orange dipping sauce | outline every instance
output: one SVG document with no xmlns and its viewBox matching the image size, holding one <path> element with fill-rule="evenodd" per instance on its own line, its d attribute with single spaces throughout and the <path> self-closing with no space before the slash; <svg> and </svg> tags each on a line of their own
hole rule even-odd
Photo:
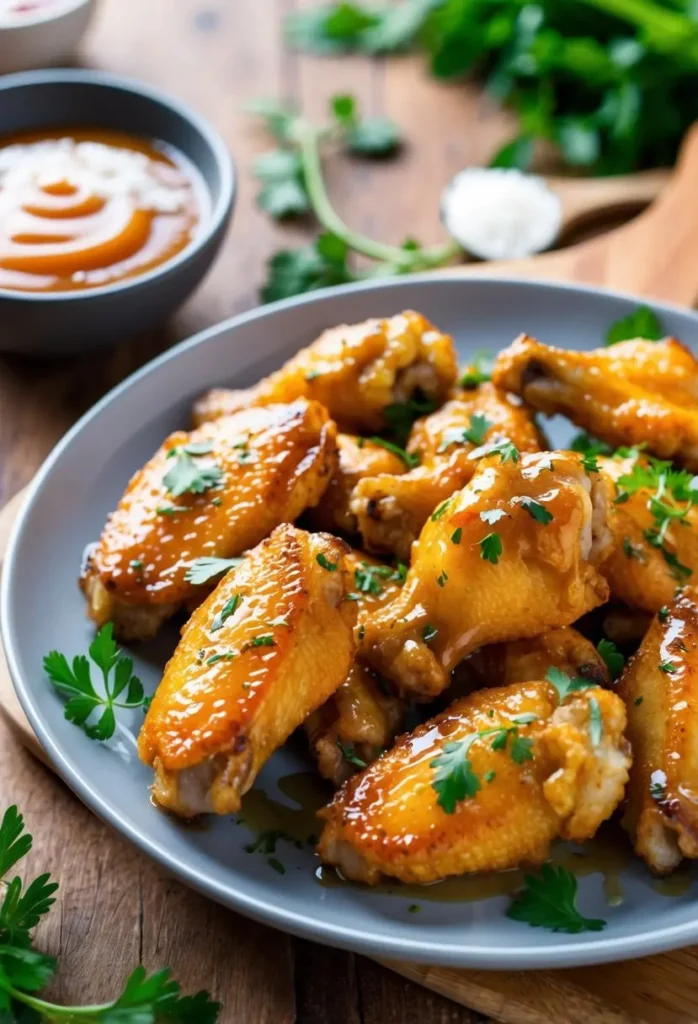
<svg viewBox="0 0 698 1024">
<path fill-rule="evenodd" d="M 200 172 L 174 147 L 116 131 L 60 129 L 14 135 L 0 141 L 0 288 L 41 292 L 74 291 L 104 286 L 145 273 L 169 260 L 189 244 L 209 211 L 210 199 Z"/>
</svg>

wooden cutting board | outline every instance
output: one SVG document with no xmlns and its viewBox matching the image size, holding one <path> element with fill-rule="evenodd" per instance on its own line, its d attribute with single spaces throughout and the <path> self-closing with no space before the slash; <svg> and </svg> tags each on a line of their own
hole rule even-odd
<svg viewBox="0 0 698 1024">
<path fill-rule="evenodd" d="M 570 970 L 499 973 L 451 969 L 381 961 L 393 970 L 503 1024 L 698 1024 L 698 946 L 627 963 Z M 694 126 L 687 138 L 673 178 L 660 197 L 643 215 L 621 228 L 577 246 L 524 261 L 463 266 L 462 274 L 511 275 L 598 284 L 629 291 L 641 296 L 693 306 L 698 293 L 698 126 Z M 16 699 L 0 646 L 0 705 L 23 741 L 41 760 L 47 760 Z M 22 491 L 0 513 L 0 560 L 24 496 Z"/>
</svg>

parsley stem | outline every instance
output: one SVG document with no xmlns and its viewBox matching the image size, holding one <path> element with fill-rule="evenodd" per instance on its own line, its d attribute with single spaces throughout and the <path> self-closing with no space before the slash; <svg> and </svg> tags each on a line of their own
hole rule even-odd
<svg viewBox="0 0 698 1024">
<path fill-rule="evenodd" d="M 12 998 L 37 1011 L 44 1022 L 56 1022 L 69 1021 L 76 1019 L 92 1018 L 96 1021 L 101 1013 L 112 1008 L 113 1002 L 88 1006 L 72 1007 L 66 1007 L 50 1003 L 17 989 L 10 985 L 3 985 L 4 990 Z"/>
<path fill-rule="evenodd" d="M 315 215 L 325 230 L 340 238 L 354 251 L 375 260 L 390 264 L 399 272 L 408 272 L 443 265 L 462 253 L 462 248 L 454 241 L 427 249 L 413 251 L 373 240 L 354 231 L 345 224 L 332 205 L 325 186 L 320 150 L 320 143 L 323 133 L 305 121 L 298 120 L 294 138 L 300 146 L 305 184 Z"/>
<path fill-rule="evenodd" d="M 674 55 L 684 54 L 694 60 L 698 60 L 698 34 L 696 28 L 685 14 L 663 8 L 649 0 L 583 0 L 589 5 L 621 19 L 649 33 L 649 46 L 659 51 Z"/>
</svg>

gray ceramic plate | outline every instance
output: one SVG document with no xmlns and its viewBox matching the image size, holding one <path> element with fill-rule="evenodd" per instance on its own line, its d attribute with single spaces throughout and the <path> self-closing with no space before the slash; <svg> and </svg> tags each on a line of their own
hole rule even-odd
<svg viewBox="0 0 698 1024">
<path fill-rule="evenodd" d="M 522 329 L 558 345 L 581 348 L 598 346 L 609 323 L 628 312 L 637 304 L 631 298 L 587 289 L 534 283 L 418 277 L 326 291 L 253 312 L 208 330 L 157 359 L 110 393 L 68 433 L 42 467 L 12 538 L 2 584 L 2 630 L 11 672 L 23 707 L 56 768 L 88 806 L 183 881 L 224 904 L 267 923 L 324 942 L 386 957 L 494 969 L 536 968 L 578 965 L 649 954 L 698 941 L 697 882 L 689 871 L 670 895 L 657 890 L 641 864 L 625 858 L 623 840 L 612 860 L 622 865 L 613 888 L 624 897 L 620 905 L 608 906 L 596 860 L 571 853 L 580 873 L 580 905 L 585 914 L 609 921 L 604 932 L 570 936 L 534 929 L 503 916 L 508 902 L 487 879 L 477 879 L 461 889 L 398 893 L 319 884 L 311 846 L 279 840 L 276 855 L 286 872 L 277 874 L 262 851 L 247 852 L 253 825 L 273 826 L 270 799 L 287 807 L 279 826 L 305 839 L 311 827 L 288 794 L 297 793 L 294 773 L 311 771 L 301 743 L 278 752 L 266 766 L 243 813 L 244 823 L 219 818 L 200 830 L 184 827 L 152 807 L 148 795 L 149 772 L 136 759 L 135 738 L 141 716 L 136 714 L 106 747 L 91 741 L 63 718 L 62 706 L 42 674 L 42 654 L 55 647 L 71 655 L 85 650 L 92 634 L 75 581 L 84 544 L 96 537 L 133 471 L 148 458 L 168 432 L 185 424 L 195 394 L 213 384 L 251 384 L 328 326 L 414 307 L 455 336 L 463 362 L 479 347 L 501 348 Z M 148 688 L 155 688 L 164 659 L 176 639 L 173 632 L 159 640 L 157 649 L 136 652 L 137 670 Z M 665 331 L 698 346 L 698 315 L 658 305 Z M 569 435 L 569 425 L 551 424 L 554 441 L 563 444 Z"/>
</svg>

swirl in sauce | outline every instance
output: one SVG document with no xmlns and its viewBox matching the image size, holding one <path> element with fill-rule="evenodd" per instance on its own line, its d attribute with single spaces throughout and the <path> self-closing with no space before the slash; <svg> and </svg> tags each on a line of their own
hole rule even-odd
<svg viewBox="0 0 698 1024">
<path fill-rule="evenodd" d="M 46 292 L 81 290 L 107 285 L 146 272 L 173 258 L 191 241 L 208 210 L 208 193 L 199 172 L 174 148 L 120 132 L 64 129 L 12 136 L 0 144 L 0 288 Z"/>
</svg>

